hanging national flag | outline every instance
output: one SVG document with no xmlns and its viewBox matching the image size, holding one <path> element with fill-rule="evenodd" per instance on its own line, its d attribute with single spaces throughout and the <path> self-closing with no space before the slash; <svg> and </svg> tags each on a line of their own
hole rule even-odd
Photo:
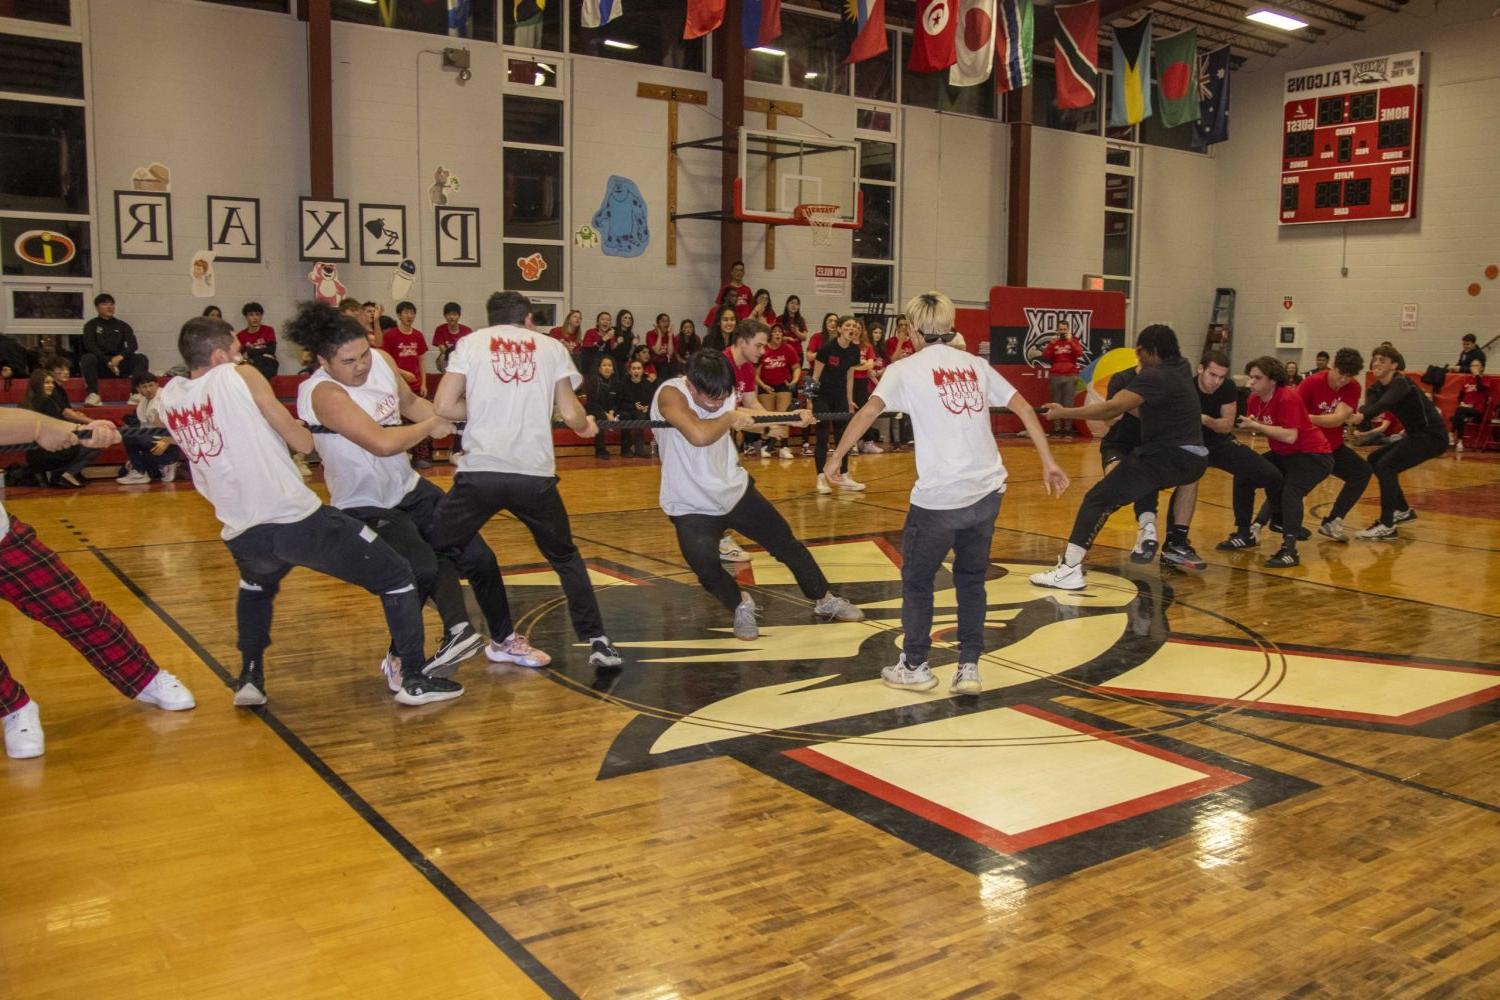
<svg viewBox="0 0 1500 1000">
<path fill-rule="evenodd" d="M 997 7 L 995 80 L 997 92 L 1003 93 L 1025 87 L 1031 83 L 1033 58 L 1034 17 L 1032 0 L 998 0 Z"/>
<path fill-rule="evenodd" d="M 908 67 L 912 72 L 925 73 L 937 72 L 953 65 L 957 58 L 955 32 L 957 20 L 953 13 L 957 0 L 919 0 L 918 13 L 913 34 L 913 45 Z"/>
<path fill-rule="evenodd" d="M 742 19 L 741 23 L 742 47 L 749 49 L 767 45 L 779 38 L 782 32 L 781 23 L 781 0 L 742 0 Z"/>
<path fill-rule="evenodd" d="M 581 23 L 584 28 L 598 28 L 618 18 L 622 13 L 622 0 L 582 0 Z"/>
<path fill-rule="evenodd" d="M 1197 98 L 1199 102 L 1199 118 L 1194 127 L 1193 141 L 1196 146 L 1203 147 L 1227 140 L 1229 136 L 1230 77 L 1231 73 L 1230 47 L 1225 45 L 1220 48 L 1203 54 L 1199 58 L 1199 66 L 1197 78 Z"/>
<path fill-rule="evenodd" d="M 1099 80 L 1097 49 L 1099 25 L 1098 0 L 1086 0 L 1081 3 L 1054 6 L 1058 27 L 1054 39 L 1056 88 L 1056 106 L 1061 109 L 1085 108 L 1095 105 Z"/>
<path fill-rule="evenodd" d="M 1138 123 L 1152 113 L 1150 89 L 1151 71 L 1151 16 L 1149 15 L 1124 28 L 1112 28 L 1113 89 L 1110 126 L 1121 127 Z"/>
<path fill-rule="evenodd" d="M 724 20 L 726 8 L 726 0 L 687 0 L 686 15 L 683 38 L 689 40 L 703 36 L 720 27 Z"/>
<path fill-rule="evenodd" d="M 1170 128 L 1199 120 L 1199 104 L 1196 87 L 1197 63 L 1196 28 L 1190 28 L 1156 41 L 1153 59 L 1157 70 L 1157 84 L 1161 102 L 1159 113 L 1163 125 Z"/>
<path fill-rule="evenodd" d="M 957 58 L 950 70 L 949 85 L 956 87 L 976 86 L 990 77 L 995 47 L 995 0 L 960 0 L 958 24 L 956 30 L 956 48 Z"/>
<path fill-rule="evenodd" d="M 841 25 L 846 54 L 842 60 L 844 64 L 856 63 L 888 51 L 888 44 L 886 32 L 884 0 L 843 0 L 843 14 Z"/>
</svg>

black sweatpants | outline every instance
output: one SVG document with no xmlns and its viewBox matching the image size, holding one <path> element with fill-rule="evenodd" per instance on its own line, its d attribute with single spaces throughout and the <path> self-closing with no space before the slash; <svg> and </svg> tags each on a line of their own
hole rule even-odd
<svg viewBox="0 0 1500 1000">
<path fill-rule="evenodd" d="M 1283 473 L 1280 467 L 1269 460 L 1269 455 L 1264 455 L 1237 441 L 1230 440 L 1209 446 L 1208 467 L 1222 470 L 1232 475 L 1232 505 L 1235 531 L 1247 535 L 1254 515 L 1254 498 L 1257 490 L 1265 490 L 1268 498 L 1283 485 Z"/>
<path fill-rule="evenodd" d="M 930 652 L 935 576 L 950 549 L 953 553 L 952 574 L 958 605 L 959 663 L 975 663 L 982 654 L 987 601 L 985 584 L 994 529 L 1002 497 L 998 491 L 966 507 L 947 510 L 935 510 L 912 505 L 904 522 L 902 540 L 902 606 L 903 650 L 907 664 L 915 667 L 927 661 Z"/>
<path fill-rule="evenodd" d="M 1130 454 L 1137 445 L 1133 444 L 1118 444 L 1107 440 L 1100 443 L 1101 466 L 1106 474 L 1110 471 L 1111 466 Z M 1158 492 L 1153 492 L 1134 501 L 1133 511 L 1137 520 L 1145 513 L 1151 513 L 1154 517 L 1158 512 Z"/>
<path fill-rule="evenodd" d="M 347 509 L 347 513 L 374 528 L 383 540 L 405 558 L 411 566 L 422 601 L 432 600 L 447 632 L 470 621 L 459 580 L 461 575 L 469 579 L 476 599 L 496 641 L 502 641 L 510 632 L 494 633 L 496 626 L 506 626 L 504 595 L 498 564 L 493 552 L 478 534 L 474 535 L 455 561 L 448 555 L 437 555 L 429 540 L 435 528 L 437 508 L 444 496 L 443 491 L 428 480 L 421 478 L 393 509 L 368 507 Z"/>
<path fill-rule="evenodd" d="M 301 521 L 288 524 L 260 524 L 226 541 L 240 574 L 237 608 L 238 644 L 244 663 L 264 663 L 264 650 L 269 646 L 273 604 L 281 581 L 294 567 L 302 566 L 360 587 L 380 597 L 396 654 L 401 658 L 403 675 L 419 674 L 425 660 L 421 604 L 411 566 L 370 527 L 332 507 L 325 506 Z"/>
<path fill-rule="evenodd" d="M 1440 433 L 1419 436 L 1411 434 L 1393 443 L 1383 446 L 1371 454 L 1368 461 L 1380 487 L 1381 523 L 1391 527 L 1395 511 L 1410 509 L 1399 481 L 1398 474 L 1445 453 L 1448 446 L 1445 436 Z"/>
<path fill-rule="evenodd" d="M 1284 547 L 1295 551 L 1298 533 L 1302 525 L 1306 496 L 1332 472 L 1335 462 L 1330 454 L 1297 453 L 1285 455 L 1269 451 L 1263 457 L 1280 471 L 1282 478 L 1280 485 L 1267 491 L 1267 502 L 1271 511 L 1278 516 L 1282 527 Z M 1253 486 L 1244 490 L 1250 495 L 1247 504 L 1253 505 Z M 1237 505 L 1241 489 L 1240 481 L 1236 480 Z"/>
<path fill-rule="evenodd" d="M 115 375 L 108 367 L 109 357 L 95 354 L 82 354 L 79 358 L 79 368 L 86 385 L 86 393 L 97 394 L 101 375 L 105 377 L 129 379 L 149 371 L 149 360 L 147 356 L 137 353 L 128 356 L 121 362 L 119 375 Z"/>
<path fill-rule="evenodd" d="M 721 515 L 690 514 L 671 517 L 683 557 L 704 588 L 731 611 L 740 603 L 740 585 L 724 568 L 719 556 L 719 540 L 727 530 L 736 531 L 760 545 L 774 558 L 789 568 L 804 596 L 811 600 L 820 600 L 829 590 L 828 581 L 806 547 L 796 539 L 784 518 L 759 492 L 752 481 L 741 498 L 728 513 Z"/>
<path fill-rule="evenodd" d="M 584 560 L 573 541 L 568 514 L 556 487 L 558 478 L 494 472 L 459 472 L 447 494 L 437 504 L 429 541 L 433 548 L 458 562 L 478 531 L 499 511 L 508 510 L 529 530 L 541 554 L 560 578 L 576 635 L 585 641 L 605 635 L 602 619 Z M 515 630 L 498 564 L 494 569 L 494 592 L 481 599 L 486 605 L 492 637 L 503 638 Z"/>
<path fill-rule="evenodd" d="M 1374 472 L 1367 461 L 1346 444 L 1341 444 L 1332 454 L 1333 464 L 1331 474 L 1342 481 L 1343 485 L 1328 515 L 1329 519 L 1345 517 L 1362 496 Z"/>
<path fill-rule="evenodd" d="M 815 442 L 815 465 L 817 474 L 823 473 L 830 446 L 830 435 L 835 447 L 842 432 L 843 425 L 824 420 L 816 423 Z M 847 404 L 843 399 L 831 400 L 819 397 L 815 402 L 816 411 L 831 413 L 847 411 Z M 840 473 L 848 473 L 848 454 L 846 453 L 840 465 Z"/>
<path fill-rule="evenodd" d="M 1167 488 L 1194 482 L 1202 476 L 1207 466 L 1205 457 L 1175 446 L 1153 445 L 1137 449 L 1117 463 L 1084 497 L 1069 537 L 1069 543 L 1087 549 L 1111 514 L 1121 507 Z"/>
</svg>

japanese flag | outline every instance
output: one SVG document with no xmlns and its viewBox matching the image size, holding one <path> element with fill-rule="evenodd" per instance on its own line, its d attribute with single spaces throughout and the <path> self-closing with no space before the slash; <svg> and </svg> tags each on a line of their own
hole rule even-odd
<svg viewBox="0 0 1500 1000">
<path fill-rule="evenodd" d="M 991 76 L 996 38 L 995 27 L 996 0 L 960 0 L 956 31 L 956 61 L 950 70 L 950 85 L 957 87 L 976 86 L 986 81 Z"/>
</svg>

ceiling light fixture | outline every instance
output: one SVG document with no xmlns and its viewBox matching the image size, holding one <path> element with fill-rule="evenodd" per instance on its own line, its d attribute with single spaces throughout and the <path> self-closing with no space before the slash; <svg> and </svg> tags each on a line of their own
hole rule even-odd
<svg viewBox="0 0 1500 1000">
<path fill-rule="evenodd" d="M 786 57 L 785 51 L 776 48 L 764 46 L 761 46 L 752 48 L 752 51 L 778 57 Z"/>
<path fill-rule="evenodd" d="M 1295 31 L 1307 27 L 1308 23 L 1293 17 L 1267 9 L 1261 8 L 1246 14 L 1246 19 L 1283 31 Z"/>
<path fill-rule="evenodd" d="M 631 51 L 636 50 L 640 47 L 638 44 L 615 40 L 616 39 L 606 39 L 602 42 L 604 46 L 622 50 Z"/>
</svg>

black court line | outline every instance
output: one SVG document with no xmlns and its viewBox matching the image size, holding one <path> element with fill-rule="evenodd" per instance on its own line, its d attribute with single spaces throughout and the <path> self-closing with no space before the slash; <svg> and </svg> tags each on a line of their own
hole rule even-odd
<svg viewBox="0 0 1500 1000">
<path fill-rule="evenodd" d="M 578 1000 L 578 996 L 409 840 L 373 806 L 356 791 L 268 708 L 250 709 L 361 818 L 477 928 L 500 951 L 550 997 L 560 1000 Z M 102 551 L 90 545 L 89 551 L 139 600 L 155 614 L 230 688 L 236 680 L 208 650 Z"/>
</svg>

